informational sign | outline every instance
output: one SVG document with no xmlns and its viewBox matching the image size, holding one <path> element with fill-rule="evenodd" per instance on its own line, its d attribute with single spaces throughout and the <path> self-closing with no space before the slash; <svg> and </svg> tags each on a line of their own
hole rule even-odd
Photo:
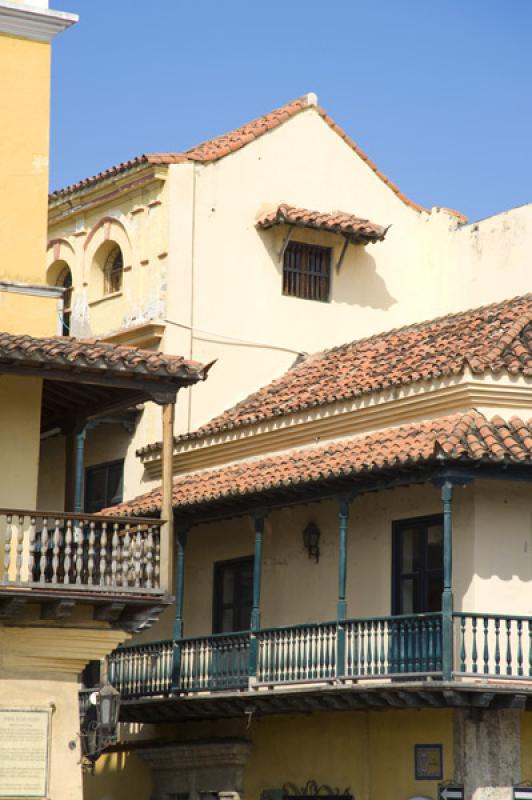
<svg viewBox="0 0 532 800">
<path fill-rule="evenodd" d="M 51 710 L 47 708 L 7 709 L 0 708 L 0 798 L 12 800 L 19 798 L 46 798 L 48 791 L 48 777 L 49 743 Z"/>
<path fill-rule="evenodd" d="M 442 744 L 415 744 L 415 776 L 416 780 L 441 780 L 443 776 L 442 755 Z"/>
<path fill-rule="evenodd" d="M 514 800 L 532 800 L 532 786 L 526 786 L 515 786 L 513 789 L 513 796 Z"/>
<path fill-rule="evenodd" d="M 440 784 L 438 787 L 438 800 L 464 800 L 464 788 L 462 785 L 454 784 Z"/>
</svg>

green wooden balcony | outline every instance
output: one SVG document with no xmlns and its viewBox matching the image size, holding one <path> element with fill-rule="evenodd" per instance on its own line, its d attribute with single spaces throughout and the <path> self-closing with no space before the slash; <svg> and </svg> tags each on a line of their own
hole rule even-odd
<svg viewBox="0 0 532 800">
<path fill-rule="evenodd" d="M 109 658 L 109 677 L 125 701 L 151 697 L 190 696 L 212 692 L 254 690 L 294 685 L 375 682 L 391 683 L 414 679 L 432 681 L 443 678 L 443 617 L 441 613 L 415 615 L 351 619 L 341 622 L 296 625 L 279 628 L 262 628 L 256 631 L 169 640 L 118 648 Z M 452 657 L 452 681 L 466 681 L 473 678 L 489 679 L 493 683 L 500 681 L 532 681 L 532 617 L 485 614 L 453 613 Z M 256 667 L 252 657 L 253 649 L 256 653 Z"/>
</svg>

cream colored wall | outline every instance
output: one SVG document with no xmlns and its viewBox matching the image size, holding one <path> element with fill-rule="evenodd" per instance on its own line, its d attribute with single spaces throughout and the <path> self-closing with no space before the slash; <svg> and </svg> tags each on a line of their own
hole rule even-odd
<svg viewBox="0 0 532 800">
<path fill-rule="evenodd" d="M 474 608 L 485 612 L 528 615 L 532 615 L 532 601 L 530 595 L 530 588 L 532 580 L 532 495 L 529 483 L 518 483 L 503 481 L 476 482 L 473 489 L 475 497 L 474 534 L 474 568 L 468 605 L 473 604 Z"/>
<path fill-rule="evenodd" d="M 335 620 L 338 588 L 338 507 L 332 500 L 319 503 L 278 510 L 269 514 L 265 525 L 261 606 L 261 624 L 265 627 Z M 348 616 L 355 617 L 389 615 L 391 611 L 392 523 L 396 520 L 441 513 L 439 490 L 429 485 L 405 488 L 362 495 L 353 501 L 350 515 L 348 549 L 347 590 Z M 215 562 L 252 555 L 254 544 L 253 524 L 250 518 L 242 517 L 192 528 L 188 536 L 185 567 L 184 636 L 206 635 L 212 632 L 213 576 Z M 455 566 L 453 583 L 456 610 L 485 610 L 472 604 L 470 589 L 476 567 L 473 561 L 473 491 L 471 487 L 457 491 L 455 499 L 453 549 Z M 319 564 L 309 559 L 302 541 L 302 530 L 311 519 L 317 523 L 321 531 Z M 143 641 L 152 641 L 173 636 L 174 610 L 173 606 L 153 628 L 141 635 Z"/>
</svg>

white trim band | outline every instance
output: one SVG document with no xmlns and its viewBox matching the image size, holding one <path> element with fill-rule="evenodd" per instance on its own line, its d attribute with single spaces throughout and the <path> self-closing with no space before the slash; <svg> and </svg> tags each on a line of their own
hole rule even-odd
<svg viewBox="0 0 532 800">
<path fill-rule="evenodd" d="M 78 21 L 78 15 L 19 4 L 0 0 L 0 33 L 18 36 L 38 41 L 51 42 L 54 37 Z"/>
<path fill-rule="evenodd" d="M 30 284 L 7 281 L 0 281 L 0 292 L 4 292 L 51 298 L 62 299 L 64 292 L 64 288 L 37 284 Z"/>
</svg>

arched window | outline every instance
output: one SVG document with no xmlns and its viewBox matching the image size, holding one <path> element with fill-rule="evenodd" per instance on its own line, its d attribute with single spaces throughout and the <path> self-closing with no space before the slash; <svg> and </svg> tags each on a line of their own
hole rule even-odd
<svg viewBox="0 0 532 800">
<path fill-rule="evenodd" d="M 118 292 L 122 289 L 123 269 L 123 256 L 120 247 L 117 245 L 112 247 L 106 258 L 103 269 L 104 279 L 104 294 L 106 295 Z"/>
<path fill-rule="evenodd" d="M 72 275 L 68 266 L 65 266 L 60 272 L 56 281 L 56 286 L 64 288 L 63 299 L 62 324 L 62 335 L 67 336 L 71 334 L 71 329 L 72 293 L 73 295 L 72 280 Z"/>
</svg>

